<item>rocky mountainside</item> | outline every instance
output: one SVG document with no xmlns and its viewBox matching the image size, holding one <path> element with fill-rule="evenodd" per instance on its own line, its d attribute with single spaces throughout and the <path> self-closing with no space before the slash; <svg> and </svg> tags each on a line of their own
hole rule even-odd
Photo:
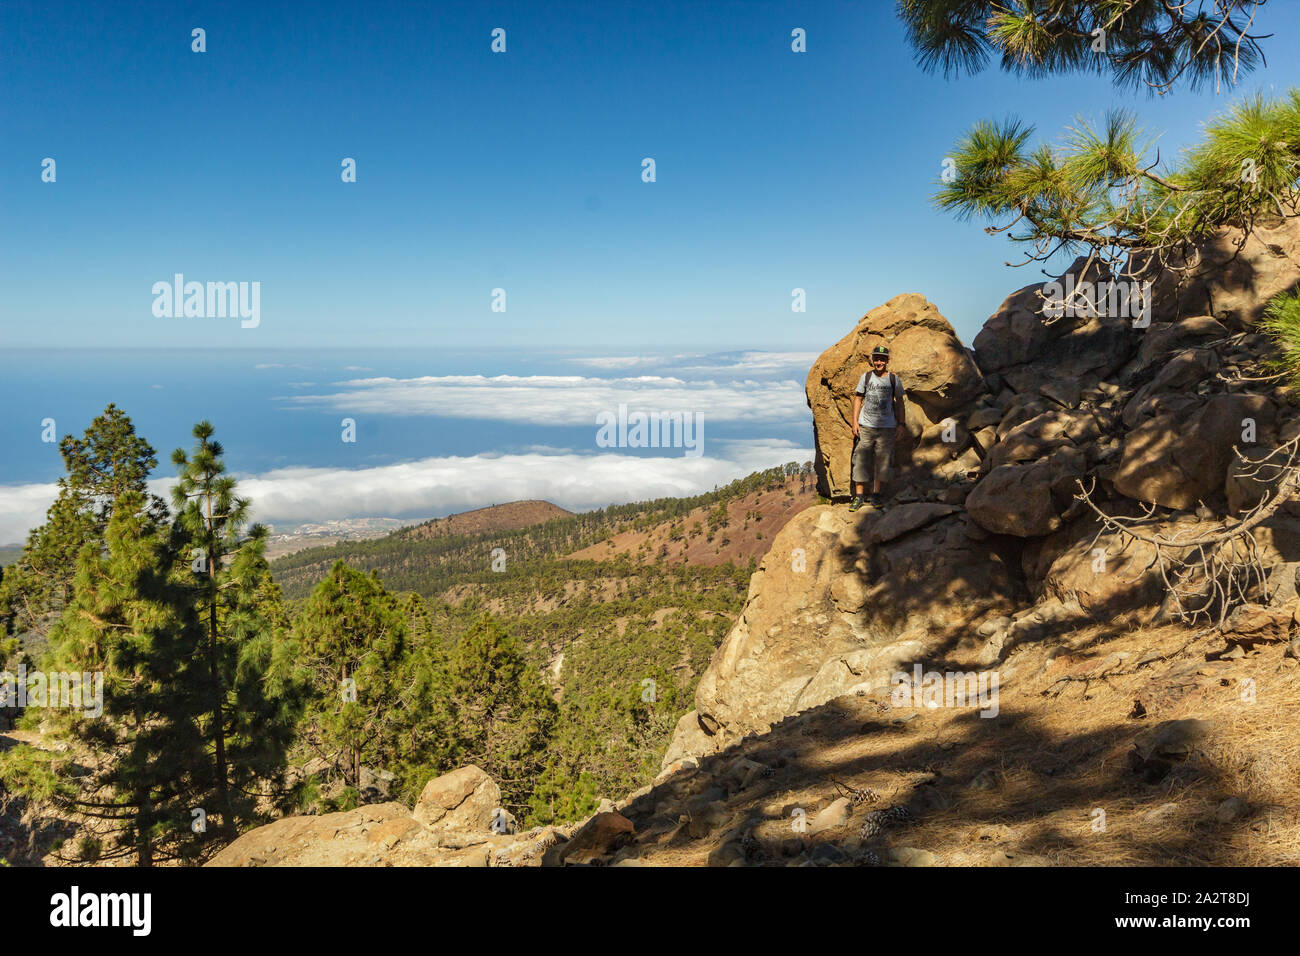
<svg viewBox="0 0 1300 956">
<path fill-rule="evenodd" d="M 847 494 L 852 390 L 873 346 L 886 343 L 909 396 L 907 430 L 883 509 L 850 513 L 842 504 L 812 506 L 793 517 L 773 540 L 753 578 L 744 610 L 697 685 L 694 710 L 681 717 L 656 781 L 570 830 L 522 835 L 548 850 L 503 852 L 498 862 L 711 864 L 1300 863 L 1294 735 L 1298 641 L 1293 639 L 1300 565 L 1300 507 L 1287 503 L 1252 525 L 1248 561 L 1265 579 L 1220 627 L 1177 620 L 1161 569 L 1207 536 L 1233 529 L 1272 486 L 1240 460 L 1269 460 L 1300 432 L 1300 408 L 1259 369 L 1273 345 L 1254 328 L 1265 297 L 1300 284 L 1299 228 L 1294 224 L 1246 245 L 1234 260 L 1207 250 L 1218 271 L 1180 285 L 1168 274 L 1158 277 L 1149 324 L 1126 315 L 1082 314 L 1045 320 L 1040 282 L 1009 295 L 967 350 L 939 311 L 920 295 L 900 295 L 873 310 L 813 365 L 806 387 L 816 427 L 818 484 L 825 497 Z M 1136 519 L 1139 537 L 1121 535 L 1097 513 Z M 498 863 L 481 826 L 476 861 Z M 1079 260 L 1066 271 L 1072 282 L 1094 279 Z"/>
<path fill-rule="evenodd" d="M 827 494 L 842 496 L 847 490 L 852 391 L 874 345 L 887 344 L 908 394 L 908 442 L 884 513 L 815 507 L 786 526 L 754 576 L 745 610 L 698 685 L 695 711 L 684 716 L 664 762 L 715 752 L 788 716 L 856 689 L 881 692 L 895 672 L 914 662 L 989 667 L 1005 661 L 1014 648 L 1087 623 L 1149 620 L 1166 592 L 1153 546 L 1111 533 L 1079 494 L 1082 483 L 1100 509 L 1122 516 L 1152 512 L 1142 532 L 1187 538 L 1230 525 L 1266 491 L 1267 483 L 1244 476 L 1234 447 L 1259 460 L 1300 434 L 1300 413 L 1282 389 L 1256 371 L 1273 346 L 1252 324 L 1261 311 L 1242 290 L 1242 274 L 1258 275 L 1270 291 L 1300 284 L 1295 224 L 1270 245 L 1246 248 L 1221 285 L 1202 277 L 1196 295 L 1173 296 L 1158 282 L 1150 325 L 1130 317 L 1085 314 L 1044 321 L 1040 283 L 1009 295 L 976 337 L 973 361 L 937 309 L 918 295 L 901 295 L 873 310 L 813 365 L 806 387 L 818 437 L 817 472 Z M 1257 527 L 1254 535 L 1274 608 L 1294 602 L 1300 558 L 1300 509 L 1290 504 Z M 1169 308 L 1202 301 L 1217 308 L 1213 316 L 1160 312 L 1161 301 Z M 1081 259 L 1066 272 L 1084 280 Z"/>
</svg>

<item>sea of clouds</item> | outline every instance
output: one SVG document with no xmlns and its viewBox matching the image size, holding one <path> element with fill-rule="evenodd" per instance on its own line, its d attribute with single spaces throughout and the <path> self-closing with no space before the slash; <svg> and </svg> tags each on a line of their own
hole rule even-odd
<svg viewBox="0 0 1300 956">
<path fill-rule="evenodd" d="M 591 426 L 593 441 L 589 447 L 557 447 L 544 441 L 508 451 L 485 450 L 472 455 L 432 456 L 362 468 L 282 467 L 258 473 L 233 471 L 241 494 L 253 500 L 254 519 L 283 529 L 301 523 L 343 518 L 386 517 L 422 519 L 514 500 L 543 498 L 572 511 L 706 491 L 757 470 L 812 458 L 811 427 L 804 442 L 763 435 L 812 425 L 802 386 L 815 354 L 792 352 L 738 352 L 706 354 L 583 356 L 567 359 L 582 375 L 439 375 L 398 378 L 386 376 L 348 378 L 322 384 L 304 381 L 285 382 L 294 392 L 276 398 L 289 405 L 360 416 L 433 416 L 474 421 L 502 420 L 537 426 Z M 702 456 L 690 457 L 673 448 L 651 457 L 595 447 L 596 415 L 619 407 L 701 415 L 707 425 L 745 426 L 746 438 L 715 438 L 708 432 Z M 25 541 L 28 530 L 41 524 L 58 488 L 53 482 L 0 487 L 0 543 Z M 151 480 L 150 489 L 168 500 L 175 477 Z"/>
</svg>

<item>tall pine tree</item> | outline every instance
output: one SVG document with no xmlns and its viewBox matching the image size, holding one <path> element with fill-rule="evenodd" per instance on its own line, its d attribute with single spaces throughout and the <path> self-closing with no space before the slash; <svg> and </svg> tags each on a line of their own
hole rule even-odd
<svg viewBox="0 0 1300 956">
<path fill-rule="evenodd" d="M 377 577 L 353 569 L 339 559 L 313 591 L 296 618 L 287 645 L 277 653 L 277 661 L 292 668 L 295 683 L 306 691 L 299 727 L 299 742 L 313 755 L 325 760 L 332 773 L 346 786 L 359 790 L 362 764 L 387 769 L 394 758 L 399 709 L 397 673 L 408 650 L 408 626 L 395 597 L 384 588 Z"/>
<path fill-rule="evenodd" d="M 197 651 L 205 669 L 204 705 L 199 720 L 200 730 L 210 747 L 212 797 L 226 837 L 235 837 L 239 824 L 256 816 L 259 800 L 282 774 L 291 732 L 288 695 L 278 694 L 267 680 L 274 644 L 275 618 L 283 616 L 267 598 L 277 596 L 265 557 L 267 527 L 255 523 L 243 533 L 250 514 L 250 500 L 235 495 L 236 479 L 225 474 L 222 444 L 212 440 L 213 426 L 207 420 L 194 426 L 195 447 L 189 456 L 180 448 L 171 454 L 180 476 L 172 494 L 176 515 L 172 528 L 172 544 L 182 562 L 189 562 L 191 598 L 202 636 Z"/>
<path fill-rule="evenodd" d="M 450 660 L 446 697 L 455 727 L 455 752 L 451 755 L 455 765 L 476 764 L 500 783 L 504 803 L 519 815 L 528 810 L 527 800 L 534 782 L 546 767 L 549 741 L 556 725 L 558 709 L 538 670 L 525 659 L 522 645 L 486 614 L 462 636 Z"/>
<path fill-rule="evenodd" d="M 66 752 L 34 751 L 14 754 L 4 767 L 6 782 L 34 796 L 51 798 L 70 811 L 111 823 L 112 843 L 103 849 L 94 843 L 90 861 L 97 862 L 132 856 L 140 867 L 163 861 L 192 861 L 200 855 L 203 841 L 190 828 L 190 809 L 208 777 L 203 745 L 193 716 L 201 701 L 191 654 L 195 627 L 184 589 L 171 577 L 165 532 L 137 490 L 120 495 L 106 529 L 106 547 L 87 541 L 77 557 L 69 605 L 51 631 L 43 700 L 31 699 L 31 706 L 44 706 L 41 715 L 46 734 L 70 744 Z M 78 674 L 80 700 L 61 698 L 54 688 L 73 685 L 52 675 Z"/>
<path fill-rule="evenodd" d="M 42 525 L 30 532 L 22 554 L 0 583 L 0 619 L 38 652 L 60 612 L 71 600 L 77 557 L 83 545 L 93 540 L 102 547 L 107 526 L 118 500 L 128 491 L 146 495 L 146 508 L 151 519 L 166 521 L 166 504 L 160 497 L 147 495 L 146 483 L 150 472 L 157 464 L 154 449 L 135 433 L 130 418 L 113 404 L 109 404 L 102 415 L 95 418 L 80 439 L 67 434 L 59 445 L 66 473 L 58 482 L 59 492 Z"/>
</svg>

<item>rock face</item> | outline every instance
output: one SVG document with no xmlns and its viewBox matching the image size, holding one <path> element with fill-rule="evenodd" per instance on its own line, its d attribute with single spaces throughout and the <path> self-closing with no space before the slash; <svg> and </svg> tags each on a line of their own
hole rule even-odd
<svg viewBox="0 0 1300 956">
<path fill-rule="evenodd" d="M 1158 574 L 1151 573 L 1156 554 L 1153 546 L 1139 541 L 1123 541 L 1113 534 L 1101 534 L 1100 522 L 1091 513 L 1075 519 L 1050 536 L 1041 540 L 1027 557 L 1026 572 L 1031 591 L 1044 597 L 1075 604 L 1094 620 L 1110 619 L 1126 611 L 1159 606 L 1163 596 L 1163 584 Z M 1212 532 L 1217 525 L 1212 521 L 1192 521 L 1165 520 L 1151 523 L 1148 531 L 1168 536 L 1178 533 L 1191 537 Z M 1133 517 L 1141 512 L 1138 508 L 1116 503 L 1112 513 Z"/>
<path fill-rule="evenodd" d="M 1200 247 L 1194 259 L 1196 265 L 1189 276 L 1173 271 L 1160 272 L 1154 279 L 1154 312 L 1173 320 L 1190 316 L 1211 316 L 1236 331 L 1255 325 L 1261 317 L 1269 299 L 1300 284 L 1300 219 L 1293 218 L 1282 223 L 1258 225 L 1244 243 L 1239 229 L 1224 229 L 1211 241 Z"/>
<path fill-rule="evenodd" d="M 1004 385 L 1021 395 L 1035 395 L 1058 382 L 1076 383 L 1107 378 L 1123 364 L 1137 337 L 1130 319 L 1117 316 L 1064 315 L 1053 321 L 1043 315 L 1044 282 L 1035 282 L 1010 295 L 986 323 L 973 342 L 979 369 L 996 389 Z M 1058 278 L 1063 288 L 1067 275 L 1076 282 L 1096 282 L 1104 277 L 1097 268 L 1085 273 L 1086 259 L 1080 258 Z"/>
<path fill-rule="evenodd" d="M 934 661 L 990 667 L 1027 642 L 1042 641 L 1088 620 L 1158 620 L 1170 610 L 1153 546 L 1107 535 L 1080 490 L 1108 514 L 1136 517 L 1153 507 L 1145 531 L 1189 539 L 1216 532 L 1277 484 L 1251 476 L 1251 462 L 1278 460 L 1274 451 L 1300 432 L 1300 412 L 1272 382 L 1258 380 L 1261 361 L 1273 357 L 1273 342 L 1248 326 L 1262 313 L 1262 298 L 1300 283 L 1299 223 L 1246 244 L 1241 260 L 1179 292 L 1161 291 L 1149 315 L 1109 315 L 1106 297 L 1088 314 L 1044 316 L 1044 285 L 1038 282 L 1010 295 L 975 338 L 974 362 L 935 307 L 918 295 L 898 296 L 866 315 L 813 365 L 806 386 L 814 417 L 820 491 L 833 498 L 848 494 L 852 393 L 872 346 L 886 342 L 909 395 L 910 452 L 896 460 L 885 513 L 820 505 L 795 516 L 776 538 L 752 582 L 743 612 L 698 684 L 694 711 L 682 717 L 664 762 L 665 774 L 844 694 L 882 692 L 895 672 Z M 1300 501 L 1285 506 L 1253 531 L 1269 584 L 1250 626 L 1280 641 L 1288 633 L 1279 608 L 1296 599 L 1300 573 Z M 1079 259 L 1061 284 L 1098 280 Z"/>
<path fill-rule="evenodd" d="M 1125 436 L 1121 461 L 1113 479 L 1116 490 L 1129 497 L 1183 510 L 1195 508 L 1199 503 L 1221 498 L 1225 500 L 1229 465 L 1237 459 L 1232 446 L 1248 444 L 1242 436 L 1249 431 L 1255 436 L 1249 445 L 1270 444 L 1275 436 L 1275 406 L 1263 395 L 1224 394 L 1189 404 L 1180 410 L 1150 418 Z"/>
<path fill-rule="evenodd" d="M 854 392 L 859 376 L 869 369 L 870 350 L 883 343 L 891 349 L 890 369 L 898 375 L 909 398 L 909 432 L 919 438 L 925 428 L 985 393 L 985 386 L 972 359 L 938 309 L 921 295 L 904 293 L 865 314 L 853 330 L 819 357 L 810 370 L 806 385 L 807 400 L 813 413 L 817 453 L 815 464 L 820 493 L 833 499 L 850 494 L 849 473 L 853 440 L 851 419 Z"/>
<path fill-rule="evenodd" d="M 665 766 L 688 750 L 698 754 L 719 748 L 747 734 L 762 732 L 783 718 L 859 688 L 877 691 L 888 687 L 891 676 L 943 648 L 955 647 L 980 616 L 1010 608 L 1013 573 L 989 537 L 955 507 L 915 502 L 883 515 L 868 511 L 851 514 L 844 507 L 818 506 L 801 513 L 779 533 L 753 579 L 745 609 L 698 684 L 695 711 L 684 718 Z"/>
</svg>

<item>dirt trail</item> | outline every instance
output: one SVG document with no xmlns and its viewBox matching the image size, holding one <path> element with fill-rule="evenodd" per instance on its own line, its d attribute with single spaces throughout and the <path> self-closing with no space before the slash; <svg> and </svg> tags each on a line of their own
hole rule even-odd
<svg viewBox="0 0 1300 956">
<path fill-rule="evenodd" d="M 1212 661 L 1225 642 L 1180 626 L 1112 633 L 1103 625 L 1072 632 L 1059 647 L 1025 646 L 1000 667 L 996 717 L 980 718 L 979 707 L 894 707 L 889 699 L 847 695 L 798 716 L 668 779 L 621 810 L 637 825 L 638 841 L 614 858 L 634 857 L 646 865 L 725 865 L 740 858 L 749 864 L 784 865 L 817 859 L 844 865 L 862 864 L 871 850 L 882 862 L 906 865 L 1295 865 L 1300 862 L 1300 746 L 1293 733 L 1300 710 L 1300 662 L 1285 656 L 1285 644 L 1264 645 L 1236 660 Z M 876 797 L 851 809 L 847 819 L 820 832 L 797 832 L 800 817 L 810 824 L 845 791 L 844 785 Z M 915 820 L 860 838 L 868 813 L 891 806 L 905 806 Z M 1192 725 L 1205 733 L 1190 744 L 1140 756 L 1155 738 Z"/>
</svg>

